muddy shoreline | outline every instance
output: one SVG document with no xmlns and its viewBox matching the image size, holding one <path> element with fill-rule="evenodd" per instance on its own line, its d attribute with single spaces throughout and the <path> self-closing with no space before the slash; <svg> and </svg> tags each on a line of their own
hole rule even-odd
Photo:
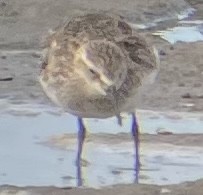
<svg viewBox="0 0 203 195">
<path fill-rule="evenodd" d="M 132 195 L 136 193 L 138 195 L 157 195 L 161 194 L 174 195 L 199 195 L 202 193 L 203 189 L 203 180 L 199 180 L 195 182 L 186 182 L 182 184 L 178 185 L 161 186 L 151 185 L 143 185 L 145 184 L 136 185 L 130 184 L 132 185 L 117 185 L 102 189 L 103 190 L 89 189 L 68 188 L 46 187 L 28 187 L 24 188 L 12 186 L 2 186 L 0 189 L 0 195 L 22 194 L 25 195 L 50 195 L 48 194 L 57 195 L 64 195 L 68 193 L 70 195 L 82 195 L 80 194 L 87 195 L 100 195 L 104 194 L 108 195 L 119 194 L 117 195 L 124 194 Z"/>
</svg>

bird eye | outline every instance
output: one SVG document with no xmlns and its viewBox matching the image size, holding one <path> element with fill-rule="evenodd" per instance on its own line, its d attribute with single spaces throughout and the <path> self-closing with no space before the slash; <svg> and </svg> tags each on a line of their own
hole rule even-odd
<svg viewBox="0 0 203 195">
<path fill-rule="evenodd" d="M 89 69 L 89 70 L 92 74 L 96 74 L 96 73 L 93 69 Z"/>
</svg>

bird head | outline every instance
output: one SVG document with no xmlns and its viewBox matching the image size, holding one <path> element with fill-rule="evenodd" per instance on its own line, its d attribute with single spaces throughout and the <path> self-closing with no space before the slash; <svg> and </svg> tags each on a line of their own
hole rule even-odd
<svg viewBox="0 0 203 195">
<path fill-rule="evenodd" d="M 106 96 L 110 88 L 113 87 L 119 89 L 123 82 L 126 76 L 127 72 L 127 68 L 125 62 L 125 57 L 121 49 L 115 44 L 109 41 L 100 40 L 94 41 L 90 41 L 79 48 L 76 53 L 74 62 L 76 71 L 85 81 L 90 87 L 95 95 L 99 95 Z"/>
</svg>

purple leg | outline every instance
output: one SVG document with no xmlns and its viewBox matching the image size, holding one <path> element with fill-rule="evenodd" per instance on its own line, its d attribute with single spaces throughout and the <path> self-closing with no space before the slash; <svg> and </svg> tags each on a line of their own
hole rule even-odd
<svg viewBox="0 0 203 195">
<path fill-rule="evenodd" d="M 134 159 L 135 157 L 134 161 L 135 159 L 134 163 L 135 179 L 135 183 L 138 183 L 138 178 L 140 166 L 139 153 L 139 128 L 136 118 L 135 113 L 132 113 L 132 134 L 135 146 L 135 154 Z"/>
<path fill-rule="evenodd" d="M 77 158 L 76 162 L 77 170 L 77 184 L 78 186 L 82 186 L 82 181 L 81 166 L 81 158 L 83 145 L 85 137 L 86 131 L 85 126 L 84 126 L 82 118 L 79 118 L 78 116 L 78 125 L 79 129 L 78 134 L 78 145 Z"/>
</svg>

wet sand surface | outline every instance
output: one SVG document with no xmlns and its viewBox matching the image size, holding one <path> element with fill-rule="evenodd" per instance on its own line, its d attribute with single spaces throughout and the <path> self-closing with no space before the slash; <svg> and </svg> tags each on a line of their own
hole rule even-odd
<svg viewBox="0 0 203 195">
<path fill-rule="evenodd" d="M 203 57 L 202 53 L 203 47 L 203 4 L 201 0 L 189 0 L 185 1 L 147 0 L 110 1 L 88 0 L 83 1 L 49 0 L 30 0 L 6 1 L 0 0 L 0 137 L 0 195 L 21 194 L 25 195 L 40 194 L 44 195 L 49 194 L 121 194 L 171 194 L 176 195 L 203 194 L 203 133 Z M 66 18 L 89 12 L 93 12 L 103 10 L 121 14 L 126 17 L 130 24 L 146 35 L 149 41 L 156 45 L 159 50 L 161 62 L 161 69 L 157 79 L 152 87 L 144 90 L 138 105 L 138 117 L 141 124 L 141 169 L 139 175 L 139 184 L 133 184 L 133 145 L 130 135 L 130 118 L 124 114 L 124 127 L 118 127 L 114 118 L 106 120 L 86 120 L 90 131 L 87 138 L 85 146 L 84 164 L 82 168 L 86 188 L 76 188 L 75 158 L 76 144 L 76 122 L 73 116 L 67 115 L 55 108 L 45 96 L 40 87 L 37 78 L 40 68 L 40 57 L 41 53 L 40 42 L 50 28 L 55 27 Z M 95 187 L 100 189 L 90 189 Z"/>
<path fill-rule="evenodd" d="M 40 43 L 48 30 L 55 27 L 66 18 L 76 15 L 95 10 L 99 5 L 100 9 L 122 14 L 133 24 L 137 26 L 144 23 L 146 27 L 151 25 L 153 27 L 139 30 L 146 34 L 149 40 L 157 46 L 160 51 L 161 57 L 161 70 L 158 78 L 155 84 L 144 92 L 141 99 L 138 103 L 138 108 L 144 109 L 161 110 L 192 111 L 203 111 L 202 70 L 202 64 L 203 58 L 202 54 L 203 46 L 203 41 L 189 43 L 185 42 L 178 42 L 172 45 L 159 37 L 151 34 L 159 30 L 163 30 L 177 26 L 183 26 L 183 24 L 178 24 L 178 18 L 183 18 L 194 13 L 191 19 L 196 20 L 202 19 L 202 3 L 193 3 L 193 7 L 199 9 L 195 13 L 188 2 L 182 1 L 171 1 L 159 0 L 129 1 L 125 4 L 121 1 L 110 1 L 102 3 L 99 0 L 95 1 L 85 1 L 82 3 L 79 1 L 69 1 L 61 0 L 56 2 L 49 0 L 40 0 L 33 2 L 30 0 L 25 1 L 21 0 L 13 2 L 9 0 L 0 4 L 0 24 L 1 28 L 0 37 L 0 79 L 7 78 L 14 78 L 9 82 L 1 82 L 0 89 L 0 98 L 7 98 L 14 102 L 29 101 L 41 103 L 49 103 L 42 91 L 37 80 L 37 76 L 40 69 Z"/>
<path fill-rule="evenodd" d="M 11 186 L 5 186 L 0 189 L 0 195 L 9 195 L 13 194 L 24 195 L 36 195 L 40 194 L 49 195 L 49 194 L 56 195 L 63 195 L 67 194 L 74 195 L 82 195 L 80 194 L 87 195 L 100 195 L 104 194 L 108 195 L 119 194 L 135 195 L 133 194 L 144 195 L 158 195 L 162 194 L 173 195 L 189 195 L 187 194 L 195 195 L 199 195 L 202 193 L 203 189 L 203 180 L 199 180 L 195 182 L 189 182 L 178 185 L 165 186 L 147 185 L 142 184 L 138 185 L 118 185 L 107 188 L 101 189 L 103 190 L 89 189 L 79 189 L 75 188 L 71 189 L 64 189 L 53 187 L 45 188 L 47 187 L 29 187 L 23 188 Z"/>
</svg>

